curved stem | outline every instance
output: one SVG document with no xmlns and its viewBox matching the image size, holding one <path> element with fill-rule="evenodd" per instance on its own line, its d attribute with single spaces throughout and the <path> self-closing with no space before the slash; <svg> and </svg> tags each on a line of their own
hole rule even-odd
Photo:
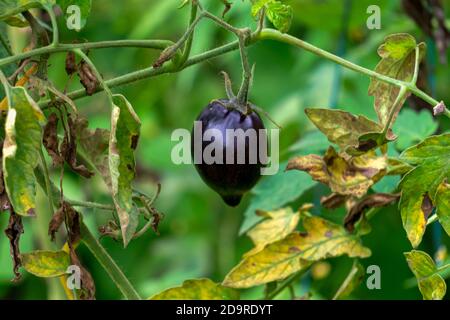
<svg viewBox="0 0 450 320">
<path fill-rule="evenodd" d="M 52 26 L 52 33 L 53 35 L 52 46 L 57 46 L 59 43 L 59 30 L 57 22 L 56 16 L 53 10 L 53 5 L 45 5 L 44 7 L 50 17 Z"/>
<path fill-rule="evenodd" d="M 192 47 L 194 32 L 192 32 L 189 36 L 186 42 L 180 61 L 180 65 L 183 65 L 189 57 Z M 195 23 L 197 16 L 198 7 L 197 3 L 193 1 L 191 5 L 191 10 L 190 14 L 189 27 L 191 27 Z"/>
<path fill-rule="evenodd" d="M 90 231 L 83 222 L 81 225 L 81 231 L 82 241 L 95 257 L 105 270 L 122 293 L 126 299 L 131 300 L 141 300 L 141 298 L 135 289 L 129 281 L 122 271 L 111 257 Z"/>
</svg>

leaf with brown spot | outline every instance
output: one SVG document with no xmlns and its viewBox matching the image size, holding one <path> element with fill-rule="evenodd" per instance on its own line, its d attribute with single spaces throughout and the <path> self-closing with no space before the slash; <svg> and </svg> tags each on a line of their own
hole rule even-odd
<svg viewBox="0 0 450 320">
<path fill-rule="evenodd" d="M 283 239 L 268 245 L 261 251 L 250 256 L 246 256 L 226 277 L 223 283 L 226 286 L 238 288 L 247 288 L 283 279 L 301 270 L 308 268 L 313 262 L 333 257 L 344 255 L 351 257 L 359 257 L 364 258 L 370 256 L 370 250 L 361 244 L 359 237 L 349 234 L 343 227 L 316 216 L 311 216 L 307 213 L 303 213 L 301 218 L 303 226 L 306 231 L 305 233 L 294 232 Z"/>
<path fill-rule="evenodd" d="M 358 197 L 364 196 L 372 185 L 384 176 L 386 172 L 387 160 L 387 156 L 378 156 L 373 152 L 369 152 L 360 156 L 347 159 L 337 153 L 333 147 L 330 147 L 323 158 L 317 155 L 302 156 L 291 159 L 288 164 L 287 170 L 299 170 L 308 172 L 313 179 L 329 186 L 333 192 L 342 195 L 352 195 Z"/>
<path fill-rule="evenodd" d="M 437 201 L 436 197 L 438 189 L 442 182 L 450 180 L 450 134 L 447 133 L 442 135 L 429 137 L 417 145 L 408 149 L 399 157 L 403 161 L 414 167 L 404 176 L 399 185 L 401 192 L 400 209 L 404 228 L 413 247 L 417 247 L 420 243 L 426 228 L 427 220 L 432 210 L 436 205 Z"/>
<path fill-rule="evenodd" d="M 308 117 L 321 132 L 325 134 L 330 142 L 338 145 L 342 150 L 352 155 L 359 155 L 397 139 L 390 129 L 386 137 L 382 133 L 383 127 L 377 123 L 363 116 L 356 116 L 350 113 L 341 110 L 323 109 L 306 109 L 305 112 Z"/>
<path fill-rule="evenodd" d="M 392 194 L 379 193 L 373 194 L 367 196 L 362 200 L 357 203 L 351 207 L 346 216 L 344 220 L 344 226 L 348 231 L 353 232 L 355 224 L 360 220 L 365 211 L 371 208 L 375 208 L 382 207 L 389 205 L 399 200 L 400 196 L 399 194 Z"/>
<path fill-rule="evenodd" d="M 111 192 L 117 213 L 120 221 L 124 246 L 127 246 L 129 242 L 133 237 L 138 225 L 139 213 L 133 202 L 133 196 L 132 183 L 135 177 L 135 151 L 140 133 L 141 122 L 128 100 L 122 95 L 114 95 L 113 98 L 114 103 L 111 118 L 111 127 L 108 158 L 109 162 L 109 174 L 111 178 Z"/>
<path fill-rule="evenodd" d="M 282 239 L 295 230 L 298 224 L 300 216 L 299 212 L 294 213 L 291 208 L 287 207 L 287 208 L 266 212 L 257 211 L 258 214 L 267 218 L 248 231 L 247 234 L 253 242 L 255 246 L 251 251 L 247 252 L 245 256 L 251 255 L 262 250 L 266 245 Z"/>
<path fill-rule="evenodd" d="M 49 155 L 51 156 L 54 166 L 60 166 L 64 160 L 61 155 L 59 149 L 58 132 L 58 123 L 59 119 L 56 113 L 52 113 L 48 118 L 46 126 L 44 128 L 43 139 L 43 143 Z"/>
<path fill-rule="evenodd" d="M 53 215 L 51 220 L 49 224 L 48 234 L 50 235 L 51 239 L 51 241 L 54 241 L 56 232 L 57 232 L 64 221 L 65 216 L 64 212 L 63 207 L 60 207 Z"/>
<path fill-rule="evenodd" d="M 415 51 L 418 46 L 420 55 L 419 62 L 422 60 L 425 54 L 426 47 L 425 43 L 417 44 L 415 38 L 408 34 L 400 33 L 391 35 L 385 38 L 385 42 L 378 48 L 378 54 L 382 59 L 378 64 L 375 69 L 377 73 L 406 82 L 411 81 L 414 73 L 416 53 Z M 376 78 L 372 78 L 369 88 L 369 95 L 374 96 L 375 100 L 375 109 L 377 113 L 380 125 L 385 126 L 388 122 L 391 114 L 395 111 L 392 118 L 391 125 L 395 120 L 401 108 L 393 111 L 394 103 L 398 96 L 400 91 L 399 87 L 387 83 Z M 398 104 L 403 105 L 406 99 L 410 94 L 409 92 Z"/>
<path fill-rule="evenodd" d="M 19 240 L 21 236 L 24 232 L 21 216 L 16 214 L 11 208 L 10 213 L 10 217 L 8 225 L 6 229 L 5 228 L 5 233 L 8 238 L 10 242 L 10 253 L 13 263 L 13 270 L 15 277 L 12 281 L 16 281 L 20 280 L 21 276 L 19 269 L 21 265 Z"/>
</svg>

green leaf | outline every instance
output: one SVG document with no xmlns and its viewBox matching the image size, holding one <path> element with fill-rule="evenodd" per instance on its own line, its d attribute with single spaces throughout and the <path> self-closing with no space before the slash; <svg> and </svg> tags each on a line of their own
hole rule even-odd
<svg viewBox="0 0 450 320">
<path fill-rule="evenodd" d="M 291 6 L 282 3 L 278 1 L 272 1 L 267 4 L 267 9 L 266 13 L 268 18 L 272 23 L 275 27 L 277 29 L 281 32 L 285 33 L 289 30 L 292 22 L 293 16 L 293 11 Z"/>
<path fill-rule="evenodd" d="M 120 95 L 113 95 L 114 104 L 111 117 L 111 133 L 109 147 L 109 168 L 111 180 L 111 191 L 120 222 L 124 244 L 126 246 L 134 235 L 138 224 L 138 210 L 133 206 L 132 195 L 132 185 L 135 175 L 135 160 L 134 153 L 139 139 L 141 122 L 131 106 L 124 96 Z"/>
<path fill-rule="evenodd" d="M 33 251 L 33 252 L 22 254 L 21 257 L 22 266 L 24 267 L 26 271 L 39 277 L 44 277 L 44 278 L 61 276 L 66 274 L 67 270 L 71 263 L 68 253 L 61 251 Z"/>
<path fill-rule="evenodd" d="M 38 165 L 39 159 L 39 154 L 42 142 L 42 128 L 45 118 L 38 106 L 27 93 L 23 87 L 10 88 L 8 96 L 9 108 L 5 124 L 5 139 L 3 147 L 3 167 L 5 186 L 10 200 L 16 213 L 26 216 L 35 215 L 35 210 L 36 180 L 34 174 L 34 168 Z"/>
<path fill-rule="evenodd" d="M 36 8 L 46 6 L 51 6 L 55 4 L 55 0 L 2 0 L 0 3 L 0 20 L 3 20 L 7 18 L 15 15 L 32 8 Z"/>
<path fill-rule="evenodd" d="M 285 238 L 274 243 L 268 245 L 261 251 L 253 255 L 245 257 L 226 277 L 223 283 L 226 286 L 237 288 L 247 288 L 283 279 L 299 271 L 309 267 L 313 262 L 328 258 L 340 256 L 345 254 L 351 257 L 359 257 L 364 258 L 370 256 L 370 250 L 362 245 L 358 237 L 347 233 L 343 227 L 316 216 L 311 216 L 306 213 L 302 213 L 302 221 L 305 232 L 293 232 Z"/>
<path fill-rule="evenodd" d="M 294 213 L 292 209 L 288 207 L 288 208 L 281 209 L 274 211 L 257 211 L 257 215 L 267 218 L 258 224 L 247 233 L 255 245 L 253 249 L 245 255 L 251 255 L 262 250 L 266 245 L 282 239 L 295 230 L 298 224 L 300 216 L 298 212 Z"/>
<path fill-rule="evenodd" d="M 239 300 L 239 292 L 231 288 L 227 288 L 208 279 L 195 279 L 183 282 L 182 286 L 168 289 L 151 297 L 150 300 Z"/>
<path fill-rule="evenodd" d="M 288 31 L 291 25 L 293 17 L 293 11 L 291 6 L 275 0 L 254 0 L 252 7 L 252 14 L 255 18 L 263 8 L 265 8 L 267 17 L 278 30 L 283 33 Z"/>
<path fill-rule="evenodd" d="M 66 11 L 69 7 L 74 5 L 80 7 L 81 21 L 80 29 L 84 27 L 89 16 L 91 11 L 91 1 L 93 0 L 56 0 L 57 4 L 61 7 L 62 10 L 65 15 L 66 19 L 74 13 Z"/>
<path fill-rule="evenodd" d="M 358 197 L 364 196 L 372 185 L 385 175 L 387 166 L 387 160 L 386 156 L 378 156 L 372 151 L 357 157 L 348 159 L 337 153 L 333 147 L 330 147 L 323 158 L 317 155 L 312 155 L 296 157 L 290 160 L 286 170 L 295 170 L 306 171 L 315 180 L 329 186 L 333 192 L 342 195 L 352 195 Z"/>
<path fill-rule="evenodd" d="M 450 185 L 446 182 L 448 181 L 444 181 L 438 186 L 435 199 L 437 209 L 437 213 L 439 221 L 444 229 L 449 236 L 450 234 Z"/>
<path fill-rule="evenodd" d="M 446 180 L 450 180 L 450 134 L 444 134 L 442 135 L 429 137 L 419 144 L 408 149 L 400 156 L 400 159 L 415 167 L 404 176 L 399 185 L 402 194 L 400 202 L 400 208 L 404 228 L 413 247 L 417 247 L 420 243 L 426 228 L 427 219 L 436 205 L 436 195 L 439 185 Z"/>
<path fill-rule="evenodd" d="M 418 283 L 419 289 L 423 296 L 423 299 L 428 300 L 441 300 L 445 296 L 446 290 L 446 284 L 443 278 L 438 274 L 438 270 L 434 262 L 430 256 L 426 253 L 422 251 L 412 250 L 413 251 L 404 253 L 409 267 L 417 279 Z"/>
<path fill-rule="evenodd" d="M 403 150 L 421 141 L 431 135 L 435 133 L 438 128 L 438 123 L 433 118 L 432 114 L 428 110 L 423 110 L 418 113 L 408 108 L 403 110 L 399 115 L 397 120 L 392 130 L 399 136 L 396 142 L 396 149 Z"/>
<path fill-rule="evenodd" d="M 382 135 L 383 127 L 377 123 L 363 116 L 356 116 L 350 113 L 341 110 L 321 109 L 306 109 L 305 112 L 308 117 L 314 124 L 317 128 L 325 134 L 330 142 L 336 144 L 344 151 L 352 155 L 359 155 L 389 142 L 397 138 L 390 131 L 386 137 Z"/>
<path fill-rule="evenodd" d="M 343 299 L 347 297 L 360 285 L 363 280 L 365 276 L 365 271 L 363 267 L 358 260 L 355 260 L 349 273 L 344 281 L 341 285 L 333 298 L 333 300 Z"/>
<path fill-rule="evenodd" d="M 419 61 L 421 61 L 425 53 L 426 47 L 424 43 L 417 44 L 415 38 L 408 34 L 394 34 L 387 37 L 382 45 L 378 48 L 378 53 L 382 59 L 375 69 L 376 72 L 389 77 L 404 81 L 411 81 L 414 73 L 415 63 L 415 48 L 419 46 L 420 57 Z M 372 77 L 368 94 L 375 97 L 375 109 L 377 113 L 379 121 L 382 126 L 386 125 L 390 116 L 395 101 L 400 91 L 399 86 L 394 86 Z M 409 93 L 399 103 L 403 105 Z M 393 115 L 392 123 L 396 120 L 397 114 Z"/>
<path fill-rule="evenodd" d="M 240 230 L 240 234 L 244 233 L 256 224 L 262 220 L 262 217 L 255 215 L 256 210 L 269 211 L 280 208 L 300 197 L 303 193 L 316 184 L 306 173 L 291 171 L 285 173 L 286 163 L 280 165 L 280 169 L 277 174 L 265 177 L 252 191 L 253 196 L 249 206 L 244 214 L 245 218 Z"/>
</svg>

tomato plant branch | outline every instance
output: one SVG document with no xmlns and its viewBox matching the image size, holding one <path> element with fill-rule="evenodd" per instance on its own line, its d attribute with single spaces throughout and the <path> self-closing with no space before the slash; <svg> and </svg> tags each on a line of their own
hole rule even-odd
<svg viewBox="0 0 450 320">
<path fill-rule="evenodd" d="M 83 222 L 81 225 L 81 231 L 82 241 L 91 252 L 106 271 L 109 275 L 113 281 L 122 293 L 126 299 L 131 300 L 141 300 L 141 298 L 135 289 L 129 281 L 122 271 L 115 262 L 109 255 L 104 248 L 98 241 Z"/>
<path fill-rule="evenodd" d="M 53 6 L 51 5 L 45 5 L 44 8 L 47 12 L 49 15 L 51 21 L 52 27 L 53 40 L 52 41 L 52 46 L 57 46 L 59 43 L 59 30 L 57 21 L 55 13 L 53 10 Z"/>
<path fill-rule="evenodd" d="M 180 65 L 183 65 L 187 60 L 188 59 L 191 52 L 194 34 L 194 32 L 192 32 L 188 38 L 185 45 L 182 55 L 180 59 Z M 192 1 L 190 15 L 189 26 L 192 26 L 196 20 L 198 8 L 197 3 L 193 2 Z"/>
<path fill-rule="evenodd" d="M 306 269 L 298 272 L 287 279 L 274 290 L 268 295 L 266 300 L 272 300 L 275 298 L 283 291 L 301 278 L 307 269 Z"/>
<path fill-rule="evenodd" d="M 411 83 L 388 77 L 353 63 L 290 35 L 281 33 L 275 30 L 266 28 L 258 32 L 253 33 L 246 45 L 248 46 L 262 40 L 273 40 L 283 42 L 303 49 L 321 57 L 334 62 L 354 71 L 396 86 L 405 86 L 410 92 L 433 106 L 437 105 L 439 102 L 431 97 Z M 205 61 L 239 49 L 239 41 L 235 41 L 230 43 L 191 57 L 182 66 L 178 68 L 170 61 L 159 68 L 147 68 L 136 71 L 105 81 L 106 85 L 111 88 L 131 83 L 163 74 L 171 73 L 181 71 L 189 67 Z M 136 44 L 146 47 L 145 42 L 141 43 L 140 41 L 132 40 L 132 42 L 121 43 L 116 41 L 109 41 L 101 43 L 91 43 L 70 45 L 60 45 L 55 48 L 51 48 L 50 52 L 55 49 L 60 52 L 69 50 L 75 48 L 106 48 L 110 45 L 118 47 L 125 46 L 133 46 Z M 163 50 L 174 43 L 161 40 L 146 40 L 149 41 L 158 41 L 154 43 L 147 43 L 148 47 L 156 47 Z M 70 99 L 77 99 L 86 96 L 85 89 L 80 89 L 72 92 L 67 95 Z M 18 60 L 13 57 L 0 59 L 0 66 Z M 39 49 L 28 52 L 26 57 L 34 56 Z M 47 100 L 39 104 L 42 108 L 48 105 L 51 101 Z M 450 111 L 446 108 L 443 114 L 450 117 Z"/>
</svg>

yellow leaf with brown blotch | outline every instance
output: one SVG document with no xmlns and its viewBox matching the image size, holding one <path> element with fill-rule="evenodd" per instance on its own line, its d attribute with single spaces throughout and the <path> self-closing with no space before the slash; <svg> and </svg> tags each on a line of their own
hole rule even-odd
<svg viewBox="0 0 450 320">
<path fill-rule="evenodd" d="M 300 216 L 298 212 L 294 213 L 290 207 L 282 209 L 268 212 L 262 211 L 258 211 L 257 214 L 268 218 L 258 224 L 247 233 L 255 245 L 255 247 L 250 251 L 245 254 L 248 256 L 254 254 L 262 250 L 266 245 L 284 238 L 297 228 Z"/>
<path fill-rule="evenodd" d="M 283 239 L 268 245 L 261 251 L 253 255 L 245 257 L 225 278 L 223 285 L 236 288 L 246 288 L 263 284 L 283 279 L 297 272 L 309 267 L 313 262 L 328 258 L 340 256 L 345 254 L 351 257 L 359 257 L 364 258 L 370 256 L 371 251 L 362 245 L 359 238 L 355 235 L 348 233 L 343 227 L 316 216 L 311 216 L 306 213 L 302 213 L 302 221 L 305 232 L 294 232 Z"/>
<path fill-rule="evenodd" d="M 291 159 L 286 170 L 298 170 L 305 171 L 312 176 L 313 179 L 329 186 L 333 192 L 342 195 L 352 195 L 358 197 L 364 196 L 372 185 L 379 180 L 386 174 L 387 163 L 387 159 L 386 155 L 378 156 L 372 151 L 359 156 L 348 159 L 338 154 L 333 147 L 330 147 L 323 158 L 317 155 L 302 156 Z"/>
<path fill-rule="evenodd" d="M 229 288 L 227 288 L 208 279 L 193 279 L 193 280 L 185 280 L 181 286 L 168 289 L 151 297 L 150 300 L 239 300 L 239 291 Z"/>
</svg>

